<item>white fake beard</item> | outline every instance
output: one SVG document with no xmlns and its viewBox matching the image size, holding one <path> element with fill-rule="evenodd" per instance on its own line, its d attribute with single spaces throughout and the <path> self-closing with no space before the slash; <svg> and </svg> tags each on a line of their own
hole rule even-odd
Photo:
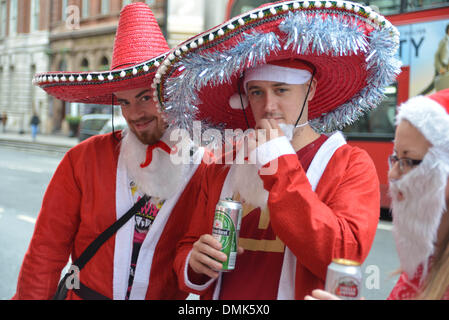
<svg viewBox="0 0 449 320">
<path fill-rule="evenodd" d="M 159 148 L 153 149 L 152 161 L 149 166 L 142 168 L 140 166 L 146 159 L 146 153 L 148 145 L 142 144 L 134 134 L 127 129 L 122 140 L 120 153 L 127 169 L 128 176 L 137 186 L 140 191 L 150 196 L 159 198 L 165 200 L 173 196 L 186 181 L 188 172 L 190 167 L 188 163 L 175 164 L 172 160 L 171 155 Z M 162 137 L 161 140 L 171 147 L 176 143 L 170 141 L 170 132 L 167 130 Z"/>
<path fill-rule="evenodd" d="M 308 124 L 308 120 L 307 122 L 297 125 L 296 126 L 292 124 L 280 123 L 278 124 L 281 129 L 286 137 L 287 137 L 289 141 L 292 141 L 294 134 L 295 130 L 298 128 L 300 128 L 305 126 Z"/>
<path fill-rule="evenodd" d="M 425 279 L 428 271 L 428 259 L 434 252 L 435 244 L 442 214 L 446 209 L 445 190 L 448 173 L 441 164 L 441 161 L 431 147 L 420 164 L 398 180 L 390 182 L 389 192 L 392 200 L 393 232 L 400 262 L 401 269 L 406 272 L 410 279 L 414 276 L 420 264 L 423 264 L 423 274 L 421 279 Z M 400 201 L 397 199 L 400 192 L 404 198 Z"/>
<path fill-rule="evenodd" d="M 263 209 L 267 206 L 268 196 L 268 192 L 264 189 L 262 180 L 259 175 L 257 165 L 255 164 L 243 163 L 245 164 L 237 163 L 232 165 L 229 174 L 233 192 L 240 195 L 241 200 L 257 208 Z M 242 147 L 237 154 L 236 159 L 243 159 L 240 154 L 240 153 L 245 151 Z"/>
</svg>

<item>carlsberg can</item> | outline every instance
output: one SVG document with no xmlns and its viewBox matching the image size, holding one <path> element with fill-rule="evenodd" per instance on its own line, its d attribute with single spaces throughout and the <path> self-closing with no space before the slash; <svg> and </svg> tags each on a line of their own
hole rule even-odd
<svg viewBox="0 0 449 320">
<path fill-rule="evenodd" d="M 328 267 L 326 277 L 325 290 L 343 299 L 351 300 L 360 299 L 362 280 L 362 275 L 360 263 L 346 259 L 334 259 Z"/>
<path fill-rule="evenodd" d="M 212 232 L 212 236 L 220 242 L 222 246 L 221 251 L 227 255 L 227 260 L 223 264 L 222 271 L 229 271 L 234 270 L 237 254 L 238 241 L 242 215 L 242 206 L 240 202 L 227 199 L 225 200 L 220 200 L 216 206 Z"/>
</svg>

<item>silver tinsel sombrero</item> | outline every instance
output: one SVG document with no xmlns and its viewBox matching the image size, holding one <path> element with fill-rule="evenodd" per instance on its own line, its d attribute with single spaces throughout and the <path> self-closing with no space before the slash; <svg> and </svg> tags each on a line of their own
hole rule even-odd
<svg viewBox="0 0 449 320">
<path fill-rule="evenodd" d="M 384 96 L 383 89 L 395 80 L 400 71 L 401 62 L 395 57 L 399 42 L 399 32 L 391 23 L 368 7 L 348 1 L 284 1 L 263 6 L 234 18 L 210 30 L 188 40 L 172 50 L 158 69 L 154 81 L 155 97 L 170 124 L 191 131 L 193 120 L 201 120 L 214 127 L 227 128 L 246 128 L 243 111 L 232 109 L 229 105 L 229 98 L 237 92 L 243 92 L 240 79 L 246 69 L 272 61 L 290 59 L 299 59 L 315 66 L 318 84 L 315 97 L 309 104 L 309 119 L 313 127 L 320 132 L 329 132 L 352 123 L 366 112 L 377 106 Z M 250 125 L 255 125 L 250 115 Z"/>
</svg>

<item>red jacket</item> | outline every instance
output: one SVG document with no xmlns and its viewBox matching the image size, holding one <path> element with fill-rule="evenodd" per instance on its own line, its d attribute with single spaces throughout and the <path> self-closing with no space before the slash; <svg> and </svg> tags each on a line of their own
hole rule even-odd
<svg viewBox="0 0 449 320">
<path fill-rule="evenodd" d="M 73 262 L 95 238 L 116 221 L 118 215 L 124 214 L 132 205 L 117 213 L 117 194 L 119 186 L 117 179 L 119 156 L 120 151 L 119 144 L 112 134 L 106 134 L 88 139 L 68 151 L 59 165 L 46 190 L 32 239 L 22 265 L 18 279 L 17 292 L 12 299 L 51 299 L 55 292 L 61 273 L 71 254 Z M 176 277 L 171 267 L 175 253 L 175 245 L 184 233 L 190 217 L 184 213 L 184 202 L 197 198 L 198 186 L 189 183 L 184 190 L 180 192 L 179 201 L 173 200 L 173 211 L 166 213 L 167 220 L 159 234 L 154 237 L 153 249 L 148 254 L 151 267 L 148 285 L 142 284 L 145 299 L 183 299 L 188 295 L 178 289 Z M 126 294 L 114 292 L 114 281 L 123 283 L 125 292 L 128 280 L 129 264 L 118 265 L 114 256 L 117 252 L 116 234 L 101 247 L 80 273 L 80 281 L 90 288 L 109 298 Z M 195 176 L 200 177 L 204 169 L 202 165 L 193 170 Z M 73 292 L 69 291 L 67 299 L 80 299 Z M 125 256 L 132 250 L 132 246 L 125 245 Z M 147 237 L 155 230 L 156 220 Z M 143 246 L 138 258 L 146 252 Z M 127 238 L 132 239 L 131 232 Z M 164 209 L 165 203 L 160 212 Z"/>
<path fill-rule="evenodd" d="M 363 262 L 368 254 L 375 236 L 380 210 L 379 182 L 373 162 L 366 152 L 360 149 L 345 144 L 336 149 L 324 170 L 314 192 L 296 154 L 286 154 L 278 157 L 278 169 L 275 175 L 261 175 L 265 189 L 269 191 L 268 206 L 272 228 L 276 234 L 293 254 L 296 259 L 294 278 L 290 284 L 295 299 L 302 299 L 314 289 L 323 288 L 328 264 L 335 258 L 345 258 Z M 207 288 L 201 287 L 194 288 L 187 286 L 185 275 L 187 270 L 192 274 L 192 270 L 186 268 L 186 260 L 194 242 L 203 234 L 211 233 L 215 207 L 222 194 L 229 168 L 217 165 L 206 169 L 197 209 L 192 218 L 191 227 L 184 238 L 179 244 L 175 263 L 175 267 L 181 289 L 201 295 L 201 299 L 212 299 L 216 281 Z"/>
</svg>

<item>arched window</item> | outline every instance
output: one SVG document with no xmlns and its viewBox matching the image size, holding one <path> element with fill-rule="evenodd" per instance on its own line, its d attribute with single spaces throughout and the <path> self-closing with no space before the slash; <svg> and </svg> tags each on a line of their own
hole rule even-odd
<svg viewBox="0 0 449 320">
<path fill-rule="evenodd" d="M 88 62 L 87 58 L 83 58 L 81 62 L 81 71 L 88 71 L 89 69 L 89 60 Z"/>
<path fill-rule="evenodd" d="M 100 71 L 101 71 L 109 70 L 109 59 L 105 56 L 103 56 L 100 61 L 100 68 L 99 66 Z"/>
</svg>

